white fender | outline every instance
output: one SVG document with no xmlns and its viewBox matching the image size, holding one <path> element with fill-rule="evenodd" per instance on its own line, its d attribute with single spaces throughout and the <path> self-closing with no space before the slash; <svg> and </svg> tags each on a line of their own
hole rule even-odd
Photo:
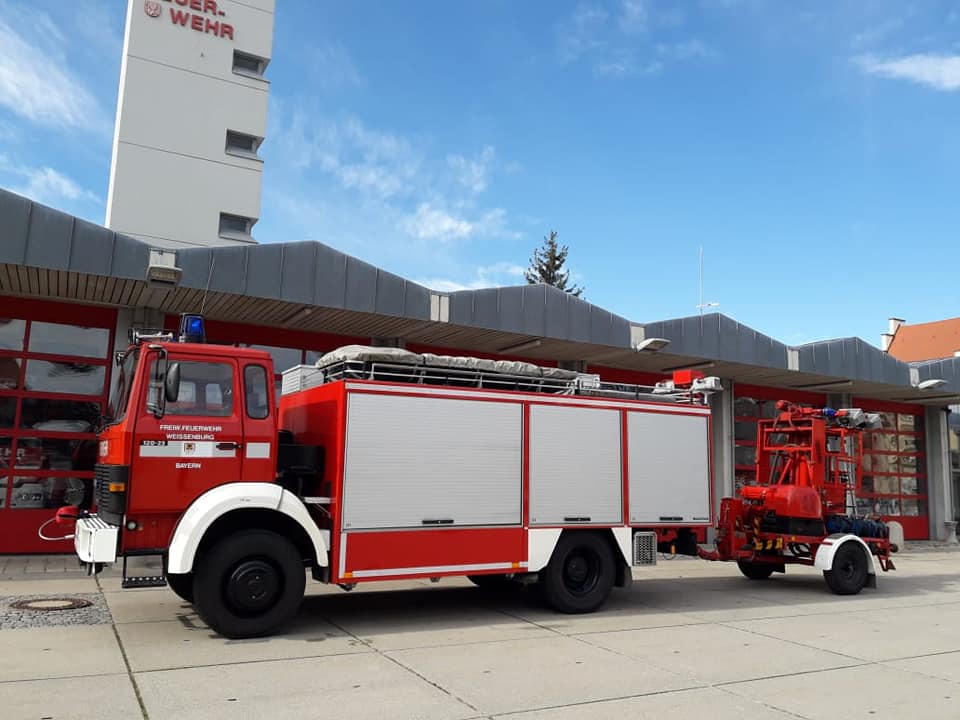
<svg viewBox="0 0 960 720">
<path fill-rule="evenodd" d="M 527 535 L 528 543 L 528 560 L 527 571 L 536 572 L 544 569 L 549 562 L 558 541 L 562 532 L 562 528 L 530 528 Z M 632 565 L 632 529 L 628 527 L 613 527 L 612 531 L 621 555 L 628 566 Z"/>
<path fill-rule="evenodd" d="M 836 552 L 844 543 L 851 542 L 859 543 L 868 558 L 868 574 L 877 575 L 873 556 L 869 548 L 861 538 L 852 534 L 835 533 L 825 538 L 815 554 L 814 567 L 819 570 L 824 571 L 831 570 Z"/>
<path fill-rule="evenodd" d="M 627 566 L 631 567 L 633 563 L 633 555 L 632 540 L 633 532 L 632 527 L 615 527 L 611 529 L 622 557 Z"/>
<path fill-rule="evenodd" d="M 289 516 L 305 530 L 313 545 L 318 564 L 325 567 L 328 563 L 328 532 L 318 528 L 311 518 L 304 504 L 293 494 L 274 483 L 229 483 L 212 489 L 197 498 L 184 513 L 175 529 L 168 553 L 168 563 L 167 572 L 171 574 L 184 574 L 192 571 L 196 552 L 205 533 L 218 518 L 233 510 L 259 508 L 273 510 Z"/>
</svg>

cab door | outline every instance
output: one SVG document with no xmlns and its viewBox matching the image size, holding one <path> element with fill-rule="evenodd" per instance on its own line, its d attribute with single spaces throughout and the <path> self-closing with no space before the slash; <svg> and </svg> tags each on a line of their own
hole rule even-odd
<svg viewBox="0 0 960 720">
<path fill-rule="evenodd" d="M 168 362 L 180 365 L 180 387 L 177 401 L 166 403 L 163 417 L 157 418 L 142 405 L 136 426 L 127 515 L 173 512 L 179 514 L 197 497 L 210 488 L 241 479 L 243 456 L 243 406 L 240 393 L 240 370 L 236 359 L 171 354 Z M 157 359 L 151 361 L 151 378 L 155 371 Z"/>
<path fill-rule="evenodd" d="M 274 396 L 274 384 L 266 363 L 259 361 L 242 359 L 240 363 L 243 392 L 244 436 L 242 477 L 244 481 L 261 482 L 273 482 L 276 478 L 276 453 L 277 449 L 276 408 Z"/>
</svg>

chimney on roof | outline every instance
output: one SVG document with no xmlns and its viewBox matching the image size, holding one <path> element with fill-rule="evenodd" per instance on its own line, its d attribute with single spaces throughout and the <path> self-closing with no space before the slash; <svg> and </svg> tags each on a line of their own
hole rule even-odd
<svg viewBox="0 0 960 720">
<path fill-rule="evenodd" d="M 888 332 L 881 334 L 881 348 L 884 352 L 888 351 L 898 330 L 905 322 L 903 319 L 890 317 L 888 320 Z"/>
</svg>

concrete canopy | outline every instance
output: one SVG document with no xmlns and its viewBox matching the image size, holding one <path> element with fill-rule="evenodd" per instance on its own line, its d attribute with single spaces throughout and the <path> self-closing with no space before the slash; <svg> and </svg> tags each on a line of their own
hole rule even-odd
<svg viewBox="0 0 960 720">
<path fill-rule="evenodd" d="M 439 293 L 314 241 L 177 250 L 175 263 L 183 271 L 177 284 L 159 285 L 146 278 L 151 252 L 147 244 L 0 189 L 0 293 L 157 310 L 168 313 L 195 312 L 204 304 L 206 316 L 235 322 L 363 337 L 388 337 L 466 352 L 511 353 L 537 360 L 581 361 L 594 365 L 659 373 L 693 365 L 733 381 L 943 405 L 960 402 L 960 357 L 912 366 L 855 337 L 791 347 L 719 313 L 642 324 L 633 322 L 547 285 L 532 285 Z M 662 337 L 671 343 L 660 352 L 634 351 L 638 341 Z M 919 381 L 938 378 L 946 381 L 934 390 L 921 391 Z"/>
</svg>

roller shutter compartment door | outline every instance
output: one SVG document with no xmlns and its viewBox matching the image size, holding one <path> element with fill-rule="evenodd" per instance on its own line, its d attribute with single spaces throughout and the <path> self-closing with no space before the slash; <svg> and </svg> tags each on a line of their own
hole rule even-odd
<svg viewBox="0 0 960 720">
<path fill-rule="evenodd" d="M 531 408 L 530 453 L 530 524 L 547 525 L 568 525 L 572 523 L 615 524 L 622 522 L 622 484 L 621 413 L 617 410 L 592 408 L 535 405 Z"/>
<path fill-rule="evenodd" d="M 710 493 L 709 428 L 708 417 L 648 412 L 629 412 L 628 417 L 628 458 L 630 519 L 631 523 L 671 524 L 675 523 L 692 524 L 708 522 L 710 518 Z"/>
<path fill-rule="evenodd" d="M 421 528 L 520 524 L 522 508 L 522 409 L 521 404 L 355 393 L 349 395 L 345 461 L 343 526 L 345 530 L 399 528 Z"/>
</svg>

